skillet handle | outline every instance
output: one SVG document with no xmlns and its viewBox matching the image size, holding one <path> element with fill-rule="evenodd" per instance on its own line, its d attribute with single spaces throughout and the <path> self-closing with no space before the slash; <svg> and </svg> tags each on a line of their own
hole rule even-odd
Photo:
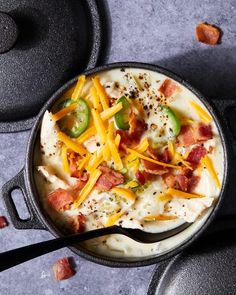
<svg viewBox="0 0 236 295">
<path fill-rule="evenodd" d="M 231 109 L 231 110 L 235 111 L 235 121 L 236 119 L 236 99 L 224 100 L 219 100 L 213 99 L 213 102 L 217 109 L 222 121 L 224 129 L 223 131 L 226 132 L 226 135 L 228 139 L 228 144 L 230 149 L 231 149 L 233 157 L 236 157 L 236 137 L 232 130 L 233 129 L 231 124 L 233 124 L 234 123 L 230 122 L 229 118 L 226 117 L 227 111 L 230 107 Z"/>
<path fill-rule="evenodd" d="M 27 193 L 25 182 L 24 173 L 24 169 L 22 169 L 18 174 L 9 181 L 3 185 L 1 189 L 1 193 L 7 210 L 11 220 L 15 228 L 20 229 L 46 229 L 42 222 L 38 216 L 35 210 L 31 204 L 30 200 Z M 31 216 L 27 219 L 21 219 L 17 211 L 17 209 L 13 201 L 12 196 L 12 191 L 16 189 L 20 189 L 24 199 L 27 208 L 30 215 Z"/>
</svg>

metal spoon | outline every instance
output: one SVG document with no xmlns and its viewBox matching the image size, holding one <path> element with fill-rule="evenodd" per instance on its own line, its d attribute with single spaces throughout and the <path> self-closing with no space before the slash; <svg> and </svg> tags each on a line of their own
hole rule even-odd
<svg viewBox="0 0 236 295">
<path fill-rule="evenodd" d="M 190 223 L 184 223 L 178 227 L 164 232 L 158 233 L 150 233 L 137 229 L 123 228 L 119 226 L 114 226 L 93 230 L 87 232 L 76 234 L 71 235 L 42 242 L 23 247 L 5 252 L 0 254 L 0 271 L 3 271 L 9 268 L 17 265 L 37 257 L 45 254 L 59 249 L 67 246 L 71 246 L 84 241 L 98 237 L 111 234 L 121 234 L 129 237 L 132 239 L 142 243 L 151 243 L 158 242 L 173 236 L 179 233 L 191 225 Z"/>
</svg>

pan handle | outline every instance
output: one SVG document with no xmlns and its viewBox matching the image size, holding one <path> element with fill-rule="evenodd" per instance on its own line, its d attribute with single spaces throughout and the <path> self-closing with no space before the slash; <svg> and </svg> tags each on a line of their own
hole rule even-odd
<svg viewBox="0 0 236 295">
<path fill-rule="evenodd" d="M 233 133 L 230 120 L 226 117 L 227 111 L 227 109 L 232 108 L 235 112 L 235 119 L 236 117 L 236 99 L 224 100 L 219 100 L 213 99 L 213 102 L 216 107 L 221 118 L 223 124 L 224 130 L 228 139 L 229 147 L 231 149 L 232 153 L 233 156 L 236 157 L 236 138 L 234 133 Z"/>
<path fill-rule="evenodd" d="M 13 223 L 14 227 L 18 229 L 46 229 L 35 210 L 32 206 L 27 193 L 25 182 L 24 173 L 24 169 L 22 169 L 18 174 L 9 181 L 2 186 L 1 192 L 3 199 L 4 202 L 12 223 Z M 16 189 L 20 189 L 24 199 L 27 208 L 30 215 L 31 216 L 27 219 L 21 219 L 19 215 L 16 207 L 13 201 L 12 196 L 12 191 Z"/>
</svg>

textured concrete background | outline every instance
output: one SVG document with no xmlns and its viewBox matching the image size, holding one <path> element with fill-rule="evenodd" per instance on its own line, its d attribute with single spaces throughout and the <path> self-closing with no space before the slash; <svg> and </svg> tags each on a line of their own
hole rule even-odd
<svg viewBox="0 0 236 295">
<path fill-rule="evenodd" d="M 210 98 L 219 99 L 233 98 L 236 94 L 236 56 L 235 52 L 236 40 L 236 1 L 206 0 L 199 1 L 189 0 L 162 0 L 158 1 L 154 0 L 108 0 L 109 11 L 104 12 L 110 16 L 112 30 L 111 47 L 107 62 L 124 61 L 130 60 L 148 62 L 163 65 L 181 75 L 189 80 Z M 62 249 L 0 273 L 0 295 L 26 295 L 30 294 L 41 295 L 74 294 L 79 295 L 92 294 L 133 295 L 142 295 L 146 293 L 146 289 L 154 266 L 132 269 L 112 269 L 94 264 L 74 255 L 68 249 Z M 23 132 L 14 134 L 0 134 L 0 186 L 11 178 L 23 167 L 25 151 L 29 132 Z M 3 251 L 52 238 L 48 232 L 32 230 L 24 231 L 15 230 L 12 225 L 0 232 L 0 251 Z M 196 42 L 194 36 L 195 25 L 203 21 L 213 23 L 221 27 L 224 33 L 222 40 L 222 44 L 216 47 L 211 47 Z M 50 267 L 57 259 L 68 255 L 74 257 L 77 265 L 77 274 L 69 280 L 60 282 L 55 281 Z M 227 200 L 225 207 L 227 212 L 232 212 L 232 206 Z M 0 199 L 0 215 L 7 214 Z M 23 208 L 20 201 L 18 207 Z"/>
</svg>

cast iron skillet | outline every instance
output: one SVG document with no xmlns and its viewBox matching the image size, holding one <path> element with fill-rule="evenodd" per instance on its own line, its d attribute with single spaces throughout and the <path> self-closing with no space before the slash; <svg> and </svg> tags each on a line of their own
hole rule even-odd
<svg viewBox="0 0 236 295">
<path fill-rule="evenodd" d="M 153 256 L 132 258 L 124 258 L 108 257 L 93 253 L 79 245 L 78 247 L 71 247 L 71 250 L 83 257 L 94 262 L 108 266 L 115 267 L 131 267 L 144 266 L 157 263 L 161 261 L 177 254 L 195 241 L 206 229 L 215 217 L 225 194 L 229 176 L 230 155 L 231 155 L 228 139 L 231 135 L 225 119 L 223 121 L 224 111 L 228 106 L 233 105 L 233 101 L 217 101 L 214 107 L 195 89 L 187 82 L 179 77 L 175 74 L 165 69 L 158 66 L 148 64 L 133 62 L 123 62 L 121 63 L 116 63 L 95 68 L 84 72 L 85 75 L 91 75 L 99 72 L 117 68 L 127 67 L 144 69 L 158 72 L 167 76 L 177 81 L 194 93 L 202 102 L 206 107 L 212 116 L 219 131 L 223 146 L 224 156 L 224 165 L 225 169 L 223 179 L 221 192 L 217 203 L 209 216 L 201 228 L 192 236 L 180 245 L 168 252 Z M 44 106 L 38 116 L 31 132 L 27 149 L 25 167 L 12 179 L 3 186 L 2 191 L 3 198 L 13 224 L 18 229 L 45 229 L 49 231 L 56 237 L 64 235 L 53 223 L 53 222 L 43 209 L 39 201 L 39 197 L 36 188 L 33 174 L 34 170 L 34 152 L 41 125 L 41 121 L 45 111 L 50 108 L 66 89 L 72 85 L 77 81 L 77 76 L 59 89 L 49 100 Z M 12 199 L 11 194 L 14 189 L 19 189 L 23 192 L 24 199 L 30 214 L 30 218 L 25 220 L 20 219 Z M 230 145 L 234 152 L 236 151 L 236 144 L 232 139 Z"/>
</svg>

